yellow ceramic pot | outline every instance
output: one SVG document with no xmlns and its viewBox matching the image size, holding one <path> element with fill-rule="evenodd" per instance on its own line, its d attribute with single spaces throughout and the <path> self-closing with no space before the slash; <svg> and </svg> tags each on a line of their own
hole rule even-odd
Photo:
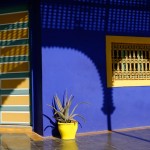
<svg viewBox="0 0 150 150">
<path fill-rule="evenodd" d="M 76 134 L 78 127 L 78 122 L 68 123 L 62 123 L 58 122 L 58 130 L 61 136 L 61 139 L 67 139 L 65 140 L 70 139 L 75 139 Z"/>
</svg>

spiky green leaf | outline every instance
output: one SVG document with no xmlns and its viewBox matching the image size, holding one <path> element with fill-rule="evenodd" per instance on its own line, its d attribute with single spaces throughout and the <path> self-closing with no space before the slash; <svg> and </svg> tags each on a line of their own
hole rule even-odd
<svg viewBox="0 0 150 150">
<path fill-rule="evenodd" d="M 89 104 L 85 102 L 82 102 L 80 103 L 75 106 L 70 114 L 70 116 L 72 116 L 79 105 L 84 104 Z"/>
<path fill-rule="evenodd" d="M 57 113 L 59 116 L 65 120 L 66 118 L 63 113 L 59 111 L 54 107 L 50 105 L 47 105 L 50 107 L 54 109 L 56 115 Z"/>
<path fill-rule="evenodd" d="M 62 104 L 58 96 L 56 95 L 55 94 L 54 99 L 56 106 L 54 107 L 50 105 L 47 106 L 51 107 L 54 111 L 54 117 L 57 121 L 67 123 L 73 122 L 77 121 L 73 118 L 77 116 L 80 117 L 84 122 L 85 120 L 83 116 L 82 118 L 82 116 L 78 114 L 74 114 L 75 110 L 77 109 L 80 104 L 85 104 L 83 103 L 87 104 L 86 102 L 82 102 L 76 105 L 75 106 L 71 112 L 72 113 L 69 113 L 70 107 L 71 107 L 74 96 L 72 94 L 68 99 L 67 91 L 65 92 L 65 96 L 63 100 L 64 103 Z"/>
<path fill-rule="evenodd" d="M 57 95 L 53 97 L 55 98 L 54 99 L 56 103 L 59 110 L 63 113 L 64 112 L 64 108 L 63 108 L 60 100 Z"/>
<path fill-rule="evenodd" d="M 74 114 L 68 118 L 71 120 L 74 120 L 72 119 L 76 116 L 80 117 L 85 123 L 85 118 L 82 116 L 78 114 Z"/>
</svg>

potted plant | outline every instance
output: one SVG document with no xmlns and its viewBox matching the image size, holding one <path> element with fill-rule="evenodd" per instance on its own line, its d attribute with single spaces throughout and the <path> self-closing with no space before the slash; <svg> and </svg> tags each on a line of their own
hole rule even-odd
<svg viewBox="0 0 150 150">
<path fill-rule="evenodd" d="M 47 105 L 50 106 L 54 111 L 54 118 L 56 119 L 58 126 L 58 130 L 60 134 L 62 140 L 63 139 L 75 139 L 76 134 L 78 127 L 78 121 L 73 118 L 76 116 L 77 116 L 83 119 L 84 122 L 85 120 L 82 116 L 78 114 L 74 114 L 75 111 L 80 104 L 84 103 L 86 102 L 82 102 L 78 104 L 76 104 L 72 110 L 71 112 L 70 109 L 74 96 L 71 95 L 69 98 L 67 94 L 65 91 L 65 96 L 62 102 L 61 101 L 57 95 L 54 96 L 54 101 L 53 106 L 51 105 Z"/>
</svg>

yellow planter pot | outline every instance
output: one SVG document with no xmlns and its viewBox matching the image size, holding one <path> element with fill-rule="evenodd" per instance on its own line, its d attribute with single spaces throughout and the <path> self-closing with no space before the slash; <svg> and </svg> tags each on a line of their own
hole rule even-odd
<svg viewBox="0 0 150 150">
<path fill-rule="evenodd" d="M 58 122 L 58 130 L 61 136 L 61 139 L 67 139 L 65 140 L 70 139 L 75 139 L 76 134 L 78 127 L 78 122 L 70 123 L 62 123 Z"/>
</svg>

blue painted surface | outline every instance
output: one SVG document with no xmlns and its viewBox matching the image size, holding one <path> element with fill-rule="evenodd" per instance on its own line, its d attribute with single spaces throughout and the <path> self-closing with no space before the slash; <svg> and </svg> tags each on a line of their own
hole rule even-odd
<svg viewBox="0 0 150 150">
<path fill-rule="evenodd" d="M 113 129 L 124 128 L 136 127 L 145 126 L 149 126 L 150 120 L 149 114 L 150 106 L 149 95 L 150 87 L 124 87 L 120 88 L 114 88 L 113 91 L 113 98 L 116 108 L 116 109 L 112 116 L 112 127 Z"/>
<path fill-rule="evenodd" d="M 85 124 L 81 119 L 75 118 L 81 123 L 82 127 L 81 129 L 80 125 L 78 132 L 88 132 L 90 126 L 90 131 L 94 131 L 107 128 L 106 118 L 105 117 L 101 110 L 101 108 L 103 101 L 103 97 L 102 86 L 98 72 L 94 64 L 91 59 L 84 54 L 77 50 L 69 48 L 53 47 L 49 47 L 45 48 L 42 48 L 42 62 L 43 68 L 43 99 L 44 129 L 45 127 L 44 135 L 46 136 L 50 134 L 52 129 L 50 126 L 49 120 L 46 116 L 50 117 L 52 119 L 53 114 L 51 109 L 46 104 L 52 104 L 53 96 L 57 93 L 60 98 L 63 99 L 63 95 L 66 88 L 69 94 L 73 94 L 75 97 L 73 102 L 73 106 L 74 105 L 83 101 L 90 103 L 85 105 L 80 105 L 77 110 L 76 113 L 83 115 L 86 120 Z M 100 121 L 102 120 L 105 121 L 105 122 Z M 97 120 L 96 122 L 95 124 L 95 120 Z"/>
<path fill-rule="evenodd" d="M 42 12 L 42 85 L 43 115 L 43 126 L 44 136 L 53 135 L 52 111 L 46 104 L 52 104 L 53 96 L 56 92 L 61 99 L 66 88 L 69 94 L 73 94 L 75 97 L 74 102 L 87 101 L 92 105 L 84 105 L 77 110 L 77 112 L 83 115 L 87 120 L 85 124 L 80 120 L 83 127 L 79 128 L 78 132 L 86 132 L 113 129 L 127 128 L 131 127 L 148 126 L 150 122 L 149 107 L 150 106 L 149 95 L 150 87 L 129 87 L 107 88 L 106 71 L 105 37 L 107 34 L 114 35 L 143 36 L 150 36 L 149 21 L 144 17 L 149 18 L 149 13 L 147 13 L 147 0 L 140 4 L 145 8 L 142 13 L 138 4 L 136 4 L 136 0 L 134 4 L 128 4 L 131 9 L 126 9 L 126 4 L 119 2 L 110 1 L 110 9 L 104 7 L 106 6 L 101 4 L 98 8 L 93 2 L 93 7 L 87 6 L 83 4 L 81 9 L 80 3 L 76 3 L 76 5 L 70 5 L 56 2 L 52 4 L 45 0 L 42 6 L 41 12 Z M 111 4 L 118 6 L 123 5 L 119 10 L 111 6 Z M 141 26 L 141 20 L 143 20 L 143 25 Z M 90 11 L 89 15 L 85 12 Z M 69 18 L 64 14 L 68 14 Z M 95 19 L 94 16 L 98 16 Z M 134 9 L 138 6 L 136 10 Z"/>
</svg>

